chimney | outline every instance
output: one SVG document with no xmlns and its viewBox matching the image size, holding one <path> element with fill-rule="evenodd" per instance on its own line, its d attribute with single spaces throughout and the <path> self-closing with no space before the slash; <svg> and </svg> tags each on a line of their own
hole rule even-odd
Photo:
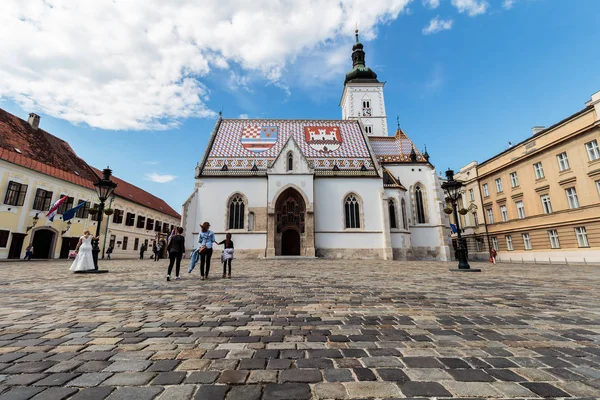
<svg viewBox="0 0 600 400">
<path fill-rule="evenodd" d="M 542 131 L 546 129 L 545 126 L 534 126 L 532 129 L 532 135 L 534 136 L 541 132 Z"/>
<path fill-rule="evenodd" d="M 40 120 L 40 116 L 34 113 L 30 113 L 29 116 L 28 122 L 33 129 L 37 130 L 39 127 Z"/>
</svg>

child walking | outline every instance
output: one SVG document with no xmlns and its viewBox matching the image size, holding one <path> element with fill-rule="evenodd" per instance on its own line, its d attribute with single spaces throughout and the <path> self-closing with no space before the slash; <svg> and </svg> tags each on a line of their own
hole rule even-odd
<svg viewBox="0 0 600 400">
<path fill-rule="evenodd" d="M 231 278 L 231 263 L 233 258 L 234 252 L 234 245 L 231 239 L 231 233 L 227 233 L 225 240 L 218 243 L 219 245 L 224 244 L 224 249 L 221 255 L 221 260 L 223 264 L 223 273 L 222 278 L 226 278 L 227 266 L 228 270 L 227 278 Z"/>
</svg>

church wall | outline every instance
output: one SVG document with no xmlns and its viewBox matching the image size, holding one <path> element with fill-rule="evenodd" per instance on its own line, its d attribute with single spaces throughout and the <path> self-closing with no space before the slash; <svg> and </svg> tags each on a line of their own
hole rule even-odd
<svg viewBox="0 0 600 400">
<path fill-rule="evenodd" d="M 309 204 L 306 204 L 307 209 L 310 209 L 310 203 L 314 203 L 313 182 L 313 175 L 305 174 L 284 174 L 280 175 L 269 175 L 268 180 L 268 201 L 271 207 L 275 207 L 275 203 L 279 194 L 287 187 L 291 186 L 301 191 L 301 193 L 307 197 Z"/>
</svg>

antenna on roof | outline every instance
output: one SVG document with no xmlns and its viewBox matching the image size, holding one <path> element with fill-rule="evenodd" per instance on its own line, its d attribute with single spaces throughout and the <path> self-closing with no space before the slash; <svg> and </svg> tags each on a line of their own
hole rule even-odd
<svg viewBox="0 0 600 400">
<path fill-rule="evenodd" d="M 400 130 L 399 116 L 397 113 L 397 129 Z"/>
</svg>

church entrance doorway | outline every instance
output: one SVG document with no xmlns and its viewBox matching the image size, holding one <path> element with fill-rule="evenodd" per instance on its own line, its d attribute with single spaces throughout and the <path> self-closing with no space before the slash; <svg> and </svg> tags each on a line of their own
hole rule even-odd
<svg viewBox="0 0 600 400">
<path fill-rule="evenodd" d="M 52 230 L 48 229 L 38 229 L 34 234 L 32 243 L 34 248 L 33 258 L 38 259 L 48 259 L 52 258 L 52 251 L 55 241 L 55 234 Z"/>
<path fill-rule="evenodd" d="M 281 255 L 286 256 L 300 256 L 300 236 L 298 232 L 294 229 L 290 228 L 283 232 L 281 240 Z"/>
<path fill-rule="evenodd" d="M 275 244 L 275 249 L 276 255 L 293 255 L 297 256 L 302 255 L 301 249 L 304 248 L 305 231 L 306 206 L 303 198 L 299 192 L 293 188 L 289 188 L 282 192 L 276 202 L 275 213 L 275 223 L 276 227 Z"/>
</svg>

